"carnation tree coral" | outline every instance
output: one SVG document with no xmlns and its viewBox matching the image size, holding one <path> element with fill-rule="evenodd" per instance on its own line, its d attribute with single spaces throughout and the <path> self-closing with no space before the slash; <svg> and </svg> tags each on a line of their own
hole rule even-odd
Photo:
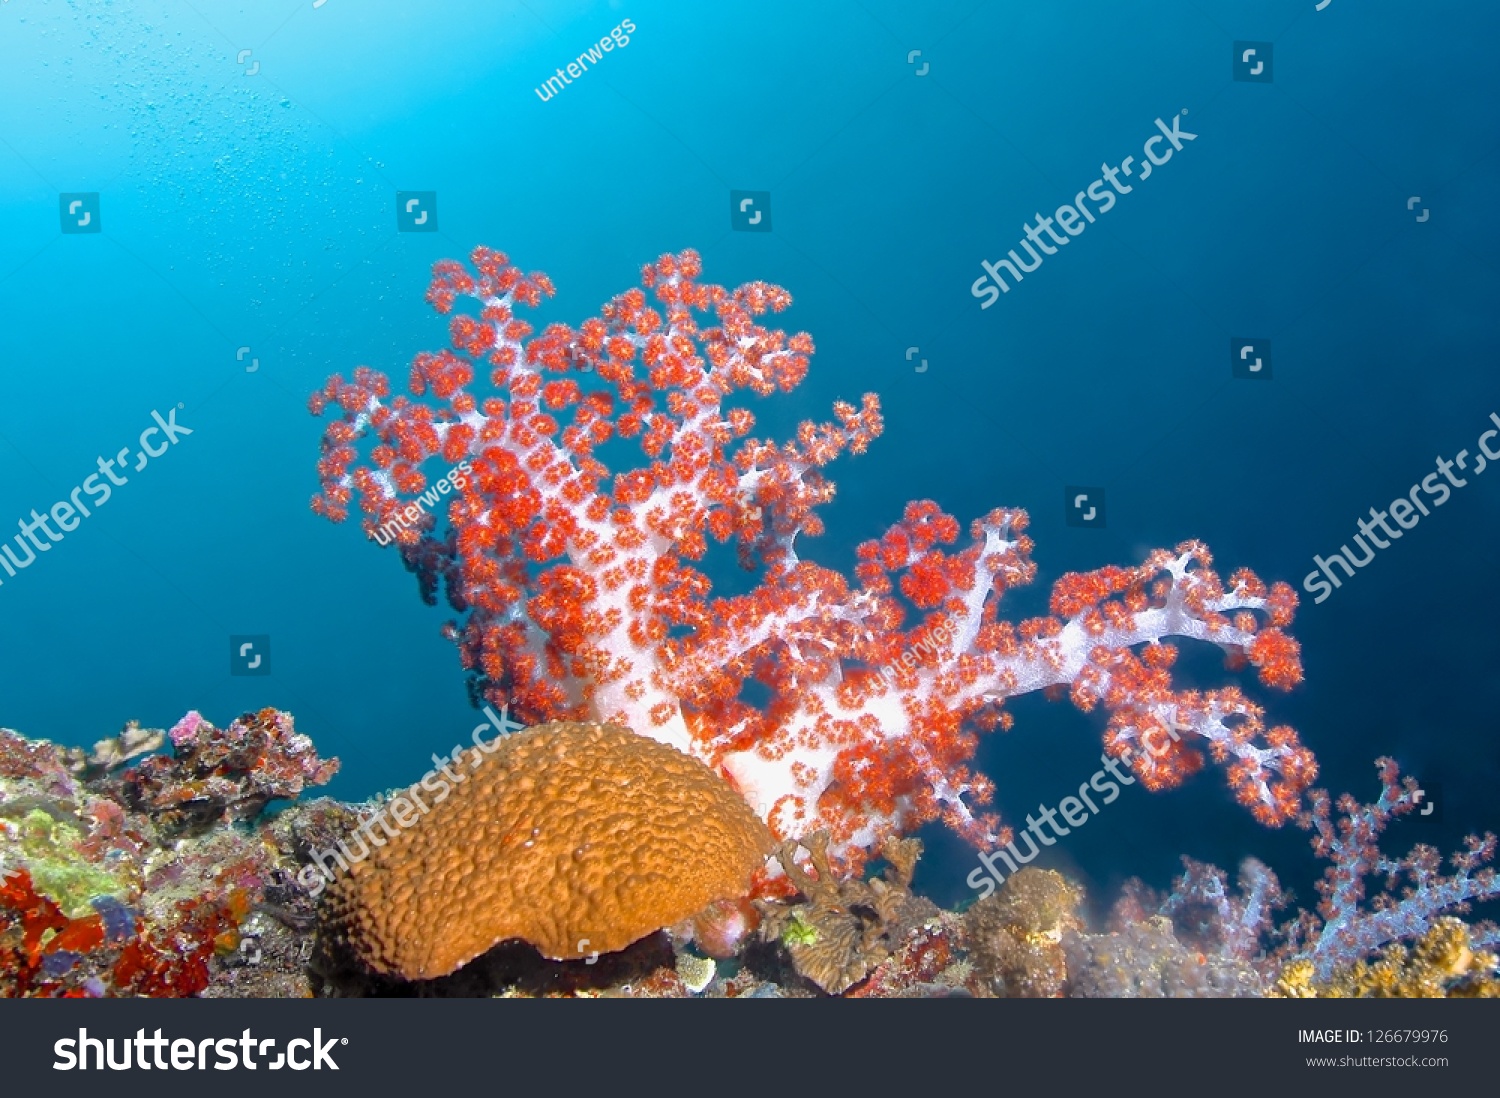
<svg viewBox="0 0 1500 1098">
<path fill-rule="evenodd" d="M 477 248 L 469 266 L 439 262 L 427 298 L 444 315 L 463 299 L 478 307 L 451 317 L 452 349 L 416 356 L 408 396 L 392 396 L 388 378 L 366 367 L 333 379 L 310 401 L 314 414 L 337 413 L 326 429 L 315 510 L 338 522 L 359 509 L 369 538 L 394 542 L 432 601 L 441 582 L 460 618 L 449 627 L 477 692 L 528 720 L 612 720 L 699 757 L 729 779 L 782 839 L 828 829 L 835 857 L 851 868 L 886 838 L 938 818 L 977 844 L 1008 841 L 1008 831 L 984 811 L 993 783 L 969 769 L 979 732 L 1009 722 L 1005 699 L 1040 689 L 1068 690 L 1078 707 L 1108 710 L 1107 747 L 1154 789 L 1176 785 L 1208 756 L 1225 765 L 1237 797 L 1268 825 L 1293 817 L 1316 765 L 1290 728 L 1265 728 L 1262 711 L 1233 686 L 1203 693 L 1173 687 L 1174 637 L 1216 643 L 1279 689 L 1301 680 L 1298 644 L 1284 633 L 1297 603 L 1292 589 L 1241 571 L 1222 583 L 1200 543 L 1154 552 L 1142 565 L 1064 576 L 1052 591 L 1052 615 L 1011 625 L 996 614 L 1004 592 L 1035 577 L 1025 512 L 1000 508 L 973 522 L 964 546 L 959 523 L 931 501 L 914 502 L 882 537 L 859 547 L 855 579 L 799 558 L 797 536 L 821 532 L 817 510 L 835 491 L 822 469 L 846 450 L 859 455 L 883 429 L 878 398 L 834 405 L 830 423 L 804 422 L 786 443 L 751 438 L 754 416 L 734 398 L 791 391 L 806 375 L 813 339 L 763 327 L 759 319 L 791 304 L 786 290 L 758 281 L 731 290 L 703 282 L 696 252 L 667 255 L 643 269 L 641 281 L 576 328 L 553 323 L 538 335 L 516 313 L 554 292 L 545 274 L 525 274 L 498 251 Z M 712 541 L 737 543 L 741 562 L 761 578 L 750 594 L 719 598 L 698 566 Z M 633 444 L 643 458 L 613 473 L 604 462 Z M 443 525 L 429 511 L 452 490 Z"/>
</svg>

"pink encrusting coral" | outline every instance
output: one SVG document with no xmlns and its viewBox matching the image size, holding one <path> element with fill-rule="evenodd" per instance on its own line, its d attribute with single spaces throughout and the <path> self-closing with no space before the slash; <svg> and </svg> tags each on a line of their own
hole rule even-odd
<svg viewBox="0 0 1500 1098">
<path fill-rule="evenodd" d="M 1107 751 L 1130 762 L 1148 788 L 1170 787 L 1201 766 L 1203 751 L 1226 767 L 1237 796 L 1268 825 L 1291 819 L 1317 768 L 1290 728 L 1265 728 L 1262 711 L 1233 686 L 1202 693 L 1173 687 L 1171 637 L 1207 641 L 1256 666 L 1264 683 L 1286 689 L 1301 679 L 1298 645 L 1283 632 L 1297 606 L 1293 590 L 1240 571 L 1223 584 L 1200 543 L 1155 552 L 1140 566 L 1066 575 L 1053 588 L 1052 615 L 1011 625 L 996 615 L 1003 593 L 1034 578 L 1025 512 L 999 509 L 974 522 L 959 548 L 960 524 L 931 501 L 914 502 L 880 539 L 860 545 L 855 580 L 798 557 L 797 535 L 822 532 L 817 510 L 835 491 L 821 470 L 846 450 L 859 455 L 883 429 L 877 397 L 834 405 L 832 422 L 802 424 L 788 443 L 751 439 L 752 412 L 728 403 L 740 389 L 762 396 L 792 390 L 806 374 L 813 339 L 761 327 L 759 318 L 791 304 L 786 290 L 756 281 L 732 290 L 701 282 L 698 254 L 665 255 L 580 328 L 553 323 L 538 335 L 515 312 L 554 292 L 545 274 L 525 274 L 499 252 L 476 249 L 471 268 L 440 262 L 427 297 L 441 314 L 472 298 L 478 313 L 451 318 L 452 349 L 416 357 L 408 396 L 392 397 L 387 377 L 366 367 L 333 379 L 310 401 L 313 413 L 339 412 L 326 429 L 315 510 L 338 522 L 357 506 L 369 537 L 397 517 L 395 542 L 431 600 L 440 580 L 463 619 L 449 628 L 480 693 L 531 722 L 562 718 L 613 721 L 677 747 L 720 769 L 782 838 L 828 829 L 835 857 L 851 868 L 887 838 L 938 817 L 977 844 L 1007 841 L 1009 832 L 984 811 L 993 783 L 969 769 L 979 732 L 1010 721 L 1002 703 L 1031 690 L 1068 690 L 1077 706 L 1108 710 Z M 699 562 L 712 541 L 737 543 L 741 562 L 761 575 L 750 594 L 716 598 Z M 462 467 L 442 530 L 426 509 L 439 500 L 423 469 L 428 461 Z M 645 459 L 612 475 L 599 455 L 621 449 L 633 439 Z"/>
</svg>

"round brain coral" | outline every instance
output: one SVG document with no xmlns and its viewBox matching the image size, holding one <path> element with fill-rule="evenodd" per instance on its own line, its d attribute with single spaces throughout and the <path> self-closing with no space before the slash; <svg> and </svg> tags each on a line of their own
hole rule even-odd
<svg viewBox="0 0 1500 1098">
<path fill-rule="evenodd" d="M 619 950 L 654 931 L 687 919 L 715 901 L 743 897 L 774 843 L 766 827 L 727 783 L 702 763 L 672 748 L 614 725 L 556 722 L 509 736 L 489 755 L 468 751 L 455 766 L 464 779 L 424 817 L 376 850 L 330 886 L 324 921 L 332 936 L 374 972 L 427 980 L 448 974 L 505 939 L 524 939 L 552 960 L 570 959 Z"/>
</svg>

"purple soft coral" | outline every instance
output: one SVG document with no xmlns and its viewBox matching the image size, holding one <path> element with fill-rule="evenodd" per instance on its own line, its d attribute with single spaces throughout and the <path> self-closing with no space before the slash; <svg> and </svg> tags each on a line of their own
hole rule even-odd
<svg viewBox="0 0 1500 1098">
<path fill-rule="evenodd" d="M 1312 808 L 1300 822 L 1315 833 L 1312 846 L 1319 856 L 1332 862 L 1319 885 L 1321 921 L 1308 913 L 1294 932 L 1294 955 L 1313 962 L 1317 980 L 1327 980 L 1337 968 L 1367 957 L 1391 941 L 1420 938 L 1440 916 L 1467 911 L 1470 903 L 1500 897 L 1500 881 L 1487 865 L 1496 851 L 1496 835 L 1468 836 L 1465 850 L 1450 856 L 1452 875 L 1441 874 L 1442 859 L 1437 849 L 1419 844 L 1403 857 L 1392 860 L 1378 849 L 1378 838 L 1390 820 L 1413 810 L 1418 802 L 1418 785 L 1412 777 L 1401 780 L 1398 765 L 1390 758 L 1377 759 L 1382 785 L 1381 796 L 1371 805 L 1360 805 L 1347 793 L 1336 803 L 1342 818 L 1333 823 L 1328 793 L 1317 789 L 1310 794 Z M 1360 908 L 1366 891 L 1365 880 L 1372 872 L 1386 875 L 1385 890 L 1374 898 L 1369 911 Z M 1476 946 L 1495 942 L 1498 929 L 1487 923 L 1474 931 Z M 1403 878 L 1408 882 L 1397 898 L 1392 892 Z"/>
<path fill-rule="evenodd" d="M 1249 963 L 1267 977 L 1289 961 L 1304 960 L 1312 963 L 1314 980 L 1325 983 L 1340 968 L 1371 957 L 1389 943 L 1420 938 L 1443 916 L 1466 913 L 1472 903 L 1500 898 L 1500 879 L 1487 864 L 1497 851 L 1494 834 L 1467 837 L 1464 850 L 1450 856 L 1451 874 L 1442 875 L 1442 857 L 1434 847 L 1418 844 L 1402 858 L 1387 858 L 1378 847 L 1378 838 L 1392 819 L 1410 813 L 1422 799 L 1415 779 L 1401 779 L 1397 764 L 1390 757 L 1377 760 L 1383 788 L 1375 803 L 1363 806 L 1347 793 L 1337 800 L 1338 820 L 1333 819 L 1334 804 L 1324 789 L 1309 792 L 1310 807 L 1297 821 L 1313 833 L 1312 849 L 1329 864 L 1317 887 L 1322 898 L 1316 913 L 1305 911 L 1278 932 L 1273 927 L 1273 913 L 1287 903 L 1274 873 L 1253 858 L 1242 863 L 1237 890 L 1231 889 L 1223 870 L 1184 857 L 1185 869 L 1164 901 L 1138 882 L 1129 883 L 1115 911 L 1121 927 L 1144 923 L 1152 914 L 1168 916 L 1179 939 L 1208 955 Z M 1500 943 L 1500 929 L 1488 922 L 1472 927 L 1471 940 L 1475 948 L 1491 948 Z M 1384 885 L 1366 906 L 1367 877 L 1384 874 Z M 1282 942 L 1268 954 L 1261 948 L 1268 935 Z"/>
<path fill-rule="evenodd" d="M 1276 875 L 1262 863 L 1250 857 L 1241 864 L 1238 893 L 1230 890 L 1224 870 L 1183 857 L 1184 872 L 1175 883 L 1173 890 L 1159 908 L 1159 913 L 1170 917 L 1181 939 L 1208 953 L 1247 962 L 1255 961 L 1262 953 L 1261 938 L 1272 927 L 1274 913 L 1286 903 Z"/>
</svg>

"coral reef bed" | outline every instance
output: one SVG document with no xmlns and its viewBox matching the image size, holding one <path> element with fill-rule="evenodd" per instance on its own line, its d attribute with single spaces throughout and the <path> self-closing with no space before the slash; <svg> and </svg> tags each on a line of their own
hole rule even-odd
<svg viewBox="0 0 1500 1098">
<path fill-rule="evenodd" d="M 1393 762 L 1381 760 L 1382 796 L 1370 806 L 1343 797 L 1335 820 L 1327 796 L 1315 791 L 1303 822 L 1329 863 L 1319 914 L 1296 912 L 1277 925 L 1286 901 L 1270 869 L 1247 859 L 1233 888 L 1220 870 L 1184 858 L 1184 872 L 1164 897 L 1133 881 L 1117 900 L 1108 926 L 1096 933 L 1085 924 L 1082 888 L 1053 871 L 1026 867 L 963 913 L 945 911 L 910 890 L 920 842 L 891 839 L 882 850 L 884 872 L 840 878 L 823 832 L 780 844 L 746 897 L 724 896 L 690 918 L 645 934 L 619 950 L 554 962 L 522 940 L 502 941 L 450 974 L 422 981 L 377 971 L 340 950 L 315 853 L 345 844 L 410 790 L 356 805 L 298 795 L 332 777 L 338 760 L 322 760 L 288 714 L 265 708 L 219 729 L 193 712 L 168 733 L 135 726 L 83 753 L 0 729 L 0 996 L 133 996 L 290 997 L 324 996 L 853 997 L 1493 997 L 1500 993 L 1495 927 L 1456 919 L 1466 902 L 1494 896 L 1490 837 L 1473 840 L 1444 877 L 1437 853 L 1421 846 L 1399 860 L 1381 854 L 1375 843 L 1386 820 L 1412 807 Z M 1398 894 L 1364 894 L 1371 872 L 1412 882 Z M 364 866 L 345 867 L 329 897 L 342 895 Z M 604 808 L 600 826 L 619 827 L 621 818 Z M 524 787 L 529 775 L 518 768 L 506 780 Z M 525 752 L 502 751 L 496 759 L 525 759 Z"/>
</svg>

